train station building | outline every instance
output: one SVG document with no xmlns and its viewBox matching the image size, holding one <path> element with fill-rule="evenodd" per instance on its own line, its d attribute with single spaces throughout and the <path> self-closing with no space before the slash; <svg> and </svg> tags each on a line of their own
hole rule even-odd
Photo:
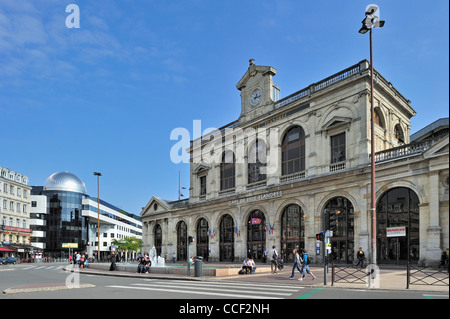
<svg viewBox="0 0 450 319">
<path fill-rule="evenodd" d="M 192 141 L 187 151 L 190 156 L 190 178 L 189 199 L 174 201 L 164 200 L 155 194 L 141 211 L 144 252 L 155 246 L 162 257 L 175 256 L 179 260 L 187 260 L 188 235 L 195 237 L 188 254 L 201 256 L 210 261 L 238 262 L 250 255 L 258 262 L 265 262 L 266 253 L 273 245 L 292 262 L 292 248 L 304 248 L 312 255 L 314 262 L 322 262 L 323 243 L 316 240 L 316 234 L 327 229 L 334 231 L 330 239 L 331 257 L 336 263 L 352 263 L 359 246 L 369 255 L 372 235 L 371 188 L 371 124 L 370 69 L 368 60 L 361 61 L 339 72 L 280 99 L 280 89 L 273 80 L 278 71 L 270 66 L 259 66 L 251 59 L 248 68 L 236 85 L 241 97 L 241 114 L 237 120 Z M 376 79 L 374 96 L 376 197 L 376 257 L 379 264 L 405 264 L 409 259 L 412 263 L 427 264 L 439 263 L 442 252 L 449 247 L 449 149 L 448 118 L 439 119 L 411 135 L 410 119 L 417 114 L 410 103 L 391 83 L 375 70 Z"/>
</svg>

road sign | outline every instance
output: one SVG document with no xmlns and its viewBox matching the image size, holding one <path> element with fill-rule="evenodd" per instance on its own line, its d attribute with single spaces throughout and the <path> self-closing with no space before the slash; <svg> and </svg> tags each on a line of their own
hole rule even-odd
<svg viewBox="0 0 450 319">
<path fill-rule="evenodd" d="M 62 248 L 78 248 L 78 243 L 62 243 Z"/>
<path fill-rule="evenodd" d="M 406 236 L 406 226 L 399 226 L 397 227 L 387 227 L 386 230 L 386 237 L 402 237 Z"/>
</svg>

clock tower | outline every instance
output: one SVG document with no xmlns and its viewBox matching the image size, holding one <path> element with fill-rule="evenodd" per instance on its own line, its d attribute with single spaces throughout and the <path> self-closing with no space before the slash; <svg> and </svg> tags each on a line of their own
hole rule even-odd
<svg viewBox="0 0 450 319">
<path fill-rule="evenodd" d="M 249 66 L 247 71 L 236 86 L 241 92 L 241 114 L 239 118 L 240 125 L 247 122 L 265 113 L 274 109 L 274 104 L 279 98 L 279 89 L 273 82 L 273 76 L 276 75 L 277 70 L 269 66 L 259 66 L 254 64 L 254 59 L 249 59 Z"/>
</svg>

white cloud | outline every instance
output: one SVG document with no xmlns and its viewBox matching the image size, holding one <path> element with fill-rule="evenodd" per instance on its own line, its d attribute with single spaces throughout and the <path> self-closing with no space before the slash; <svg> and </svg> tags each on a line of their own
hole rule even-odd
<svg viewBox="0 0 450 319">
<path fill-rule="evenodd" d="M 35 1 L 31 0 L 21 0 L 19 5 L 16 0 L 0 0 L 0 74 L 0 88 L 8 86 L 19 86 L 42 80 L 57 81 L 69 81 L 76 76 L 105 79 L 105 69 L 112 76 L 116 75 L 121 66 L 133 69 L 129 80 L 148 77 L 148 67 L 159 74 L 152 74 L 159 78 L 178 83 L 185 82 L 187 67 L 181 59 L 186 53 L 179 41 L 162 37 L 145 15 L 138 15 L 138 19 L 125 13 L 114 3 L 86 2 L 79 2 L 80 11 L 81 29 L 67 29 L 65 22 L 67 15 L 65 8 L 67 4 L 58 0 Z"/>
<path fill-rule="evenodd" d="M 55 0 L 37 4 L 33 1 L 21 1 L 19 6 L 16 1 L 2 0 L 0 4 L 0 67 L 3 77 L 0 81 L 9 81 L 4 77 L 11 76 L 17 80 L 21 77 L 25 79 L 40 78 L 44 77 L 57 79 L 68 72 L 74 72 L 81 63 L 92 65 L 106 57 L 121 59 L 124 53 L 119 40 L 109 31 L 108 22 L 94 15 L 85 15 L 83 22 L 84 27 L 79 29 L 68 29 L 65 25 L 65 19 L 67 15 L 64 4 Z"/>
</svg>

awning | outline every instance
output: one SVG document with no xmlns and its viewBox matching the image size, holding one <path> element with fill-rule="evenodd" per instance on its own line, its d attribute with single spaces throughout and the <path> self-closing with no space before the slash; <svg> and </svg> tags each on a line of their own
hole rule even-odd
<svg viewBox="0 0 450 319">
<path fill-rule="evenodd" d="M 44 250 L 41 248 L 36 247 L 31 245 L 25 245 L 21 244 L 17 245 L 12 244 L 8 247 L 17 250 L 22 249 L 22 251 L 29 252 L 32 250 L 36 252 L 40 252 Z"/>
<path fill-rule="evenodd" d="M 14 252 L 14 250 L 9 249 L 2 247 L 0 247 L 0 252 Z"/>
</svg>

